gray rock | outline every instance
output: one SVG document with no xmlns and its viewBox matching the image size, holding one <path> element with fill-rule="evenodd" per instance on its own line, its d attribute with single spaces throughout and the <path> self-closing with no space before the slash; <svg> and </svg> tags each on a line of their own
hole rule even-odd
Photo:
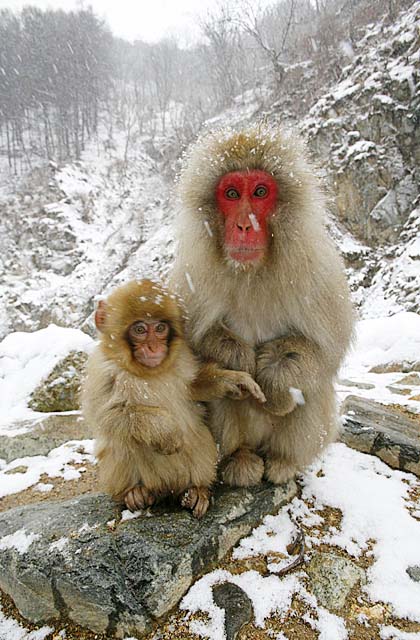
<svg viewBox="0 0 420 640">
<path fill-rule="evenodd" d="M 341 379 L 340 381 L 339 379 L 339 384 L 346 386 L 356 387 L 356 388 L 368 390 L 374 388 L 375 386 L 374 384 L 357 381 L 355 381 L 347 379 Z"/>
<path fill-rule="evenodd" d="M 297 493 L 296 485 L 293 481 L 278 487 L 266 484 L 246 489 L 218 488 L 211 508 L 202 521 L 198 521 L 177 506 L 162 505 L 125 522 L 119 521 L 119 509 L 107 496 L 90 495 L 59 503 L 44 503 L 16 508 L 0 515 L 0 588 L 10 594 L 22 615 L 34 622 L 44 622 L 53 617 L 65 617 L 97 633 L 107 633 L 111 636 L 140 635 L 150 628 L 153 620 L 163 617 L 173 608 L 196 578 L 221 559 L 234 544 L 260 522 L 266 514 L 274 512 Z M 32 541 L 26 550 L 12 541 L 32 535 Z"/>
<path fill-rule="evenodd" d="M 406 361 L 394 362 L 383 364 L 376 365 L 369 370 L 369 373 L 386 373 L 399 372 L 408 373 L 420 371 L 420 361 Z"/>
<path fill-rule="evenodd" d="M 332 611 L 340 611 L 345 605 L 345 601 L 351 590 L 359 581 L 365 582 L 366 578 L 363 570 L 354 563 L 347 559 L 333 554 L 321 553 L 316 552 L 307 566 L 306 570 L 310 578 L 310 589 L 317 599 L 319 604 Z"/>
<path fill-rule="evenodd" d="M 398 381 L 399 386 L 400 385 L 409 385 L 420 386 L 420 376 L 416 373 L 412 373 L 405 376 Z"/>
<path fill-rule="evenodd" d="M 81 381 L 84 374 L 87 358 L 87 354 L 81 351 L 73 351 L 56 365 L 49 375 L 34 391 L 28 404 L 33 410 L 41 412 L 50 412 L 71 411 L 80 409 L 80 400 L 79 396 Z"/>
<path fill-rule="evenodd" d="M 418 582 L 420 583 L 420 566 L 416 565 L 407 568 L 407 573 L 413 581 Z"/>
<path fill-rule="evenodd" d="M 391 407 L 358 396 L 347 396 L 341 408 L 343 426 L 340 435 L 341 441 L 360 451 L 376 455 L 392 467 L 420 475 L 420 432 L 418 423 Z"/>
<path fill-rule="evenodd" d="M 26 432 L 13 436 L 13 429 L 10 436 L 0 436 L 0 459 L 4 459 L 7 463 L 15 459 L 27 456 L 42 455 L 46 455 L 54 448 L 70 440 L 79 440 L 92 437 L 86 423 L 81 417 L 79 413 L 75 414 L 63 415 L 50 415 L 39 421 L 25 421 L 14 425 L 15 429 L 26 428 Z"/>
<path fill-rule="evenodd" d="M 411 395 L 412 391 L 410 388 L 403 387 L 395 385 L 387 385 L 387 389 L 393 393 L 400 395 Z"/>
<path fill-rule="evenodd" d="M 213 599 L 216 605 L 225 610 L 225 628 L 226 640 L 235 640 L 239 632 L 243 626 L 252 620 L 253 614 L 252 602 L 244 591 L 238 585 L 227 582 L 213 587 Z"/>
</svg>

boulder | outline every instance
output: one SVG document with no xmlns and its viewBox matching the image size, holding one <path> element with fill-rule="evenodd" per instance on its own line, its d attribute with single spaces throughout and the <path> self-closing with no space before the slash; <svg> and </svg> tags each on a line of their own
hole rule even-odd
<svg viewBox="0 0 420 640">
<path fill-rule="evenodd" d="M 331 611 L 338 612 L 345 606 L 346 599 L 353 587 L 359 582 L 366 583 L 366 577 L 362 569 L 353 562 L 341 556 L 333 554 L 315 552 L 310 562 L 306 567 L 306 570 L 309 575 L 310 579 L 311 592 L 316 596 L 318 603 Z"/>
<path fill-rule="evenodd" d="M 120 518 L 120 510 L 111 499 L 99 494 L 84 496 L 65 502 L 39 504 L 15 508 L 0 515 L 0 588 L 11 596 L 21 614 L 30 621 L 38 623 L 54 618 L 65 618 L 94 632 L 120 638 L 130 635 L 140 636 L 152 628 L 154 622 L 164 617 L 177 603 L 195 579 L 218 563 L 238 540 L 257 526 L 266 514 L 275 512 L 296 495 L 296 484 L 292 481 L 278 487 L 266 483 L 250 488 L 229 489 L 221 487 L 216 490 L 213 503 L 205 517 L 199 521 L 176 505 L 163 504 L 147 512 L 138 512 L 137 517 Z"/>
<path fill-rule="evenodd" d="M 357 396 L 348 396 L 341 407 L 342 419 L 341 441 L 351 447 L 363 452 L 375 455 L 394 468 L 415 473 L 420 476 L 420 423 L 418 419 L 412 419 L 394 408 Z"/>
<path fill-rule="evenodd" d="M 79 395 L 81 382 L 84 372 L 87 359 L 87 354 L 81 351 L 73 351 L 56 365 L 49 375 L 34 391 L 28 404 L 34 411 L 43 412 L 58 412 L 71 411 L 80 409 L 80 402 Z"/>
<path fill-rule="evenodd" d="M 50 415 L 38 421 L 25 421 L 15 424 L 9 435 L 0 436 L 0 459 L 4 459 L 8 463 L 17 458 L 38 455 L 46 455 L 53 449 L 70 440 L 80 440 L 92 437 L 86 423 L 78 413 L 60 415 Z M 17 435 L 13 435 L 13 430 L 17 431 Z M 22 429 L 26 432 L 21 433 Z"/>
</svg>

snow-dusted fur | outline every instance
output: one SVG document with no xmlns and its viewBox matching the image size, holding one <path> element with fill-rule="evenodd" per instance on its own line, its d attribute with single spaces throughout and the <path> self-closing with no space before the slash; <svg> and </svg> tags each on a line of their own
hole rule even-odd
<svg viewBox="0 0 420 640">
<path fill-rule="evenodd" d="M 275 482 L 287 480 L 309 463 L 335 435 L 337 424 L 333 381 L 352 336 L 353 315 L 341 260 L 324 228 L 325 197 L 300 141 L 290 134 L 277 129 L 273 130 L 261 125 L 244 131 L 223 130 L 202 138 L 188 155 L 179 185 L 180 213 L 177 223 L 179 246 L 173 279 L 185 300 L 189 314 L 188 333 L 193 347 L 200 356 L 231 369 L 244 369 L 254 375 L 268 399 L 265 409 L 250 400 L 239 403 L 226 399 L 211 402 L 210 426 L 221 448 L 225 480 L 233 484 L 252 484 L 260 481 L 264 471 L 267 478 Z M 260 169 L 273 175 L 279 186 L 279 203 L 269 222 L 270 246 L 264 261 L 256 266 L 246 267 L 229 259 L 225 253 L 223 219 L 216 206 L 215 189 L 220 178 L 227 172 Z M 290 388 L 302 391 L 305 404 L 296 404 L 298 394 Z"/>
<path fill-rule="evenodd" d="M 183 338 L 181 310 L 174 298 L 163 288 L 151 282 L 130 283 L 118 289 L 107 299 L 109 314 L 101 336 L 101 342 L 89 359 L 83 391 L 83 413 L 96 438 L 95 451 L 99 461 L 99 475 L 102 488 L 118 499 L 123 500 L 128 491 L 137 486 L 144 487 L 156 497 L 173 493 L 177 495 L 191 487 L 209 487 L 215 478 L 217 453 L 213 437 L 203 421 L 202 408 L 192 400 L 191 386 L 199 370 L 198 362 Z M 170 346 L 170 354 L 161 366 L 149 370 L 133 358 L 125 336 L 128 327 L 133 321 L 145 317 L 159 317 L 169 322 L 173 333 Z"/>
</svg>

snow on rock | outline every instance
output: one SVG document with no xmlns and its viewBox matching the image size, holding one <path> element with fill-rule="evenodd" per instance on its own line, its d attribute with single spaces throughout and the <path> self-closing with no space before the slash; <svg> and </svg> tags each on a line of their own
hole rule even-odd
<svg viewBox="0 0 420 640">
<path fill-rule="evenodd" d="M 33 542 L 40 537 L 38 534 L 31 533 L 27 533 L 24 529 L 20 529 L 11 534 L 0 538 L 0 550 L 11 549 L 15 549 L 21 554 L 25 554 Z"/>
<path fill-rule="evenodd" d="M 359 372 L 380 364 L 420 361 L 420 315 L 409 312 L 401 312 L 389 317 L 360 320 L 356 327 L 356 340 L 353 349 L 350 353 L 343 367 L 342 374 L 349 374 L 353 371 Z"/>
<path fill-rule="evenodd" d="M 66 443 L 50 451 L 48 455 L 30 456 L 16 459 L 8 464 L 0 464 L 0 498 L 23 491 L 39 483 L 41 476 L 45 475 L 51 478 L 62 478 L 66 480 L 79 479 L 84 469 L 76 466 L 86 462 L 93 464 L 95 460 L 93 453 L 93 440 L 74 440 Z"/>
<path fill-rule="evenodd" d="M 46 328 L 32 333 L 20 332 L 10 333 L 0 344 L 0 395 L 1 399 L 0 412 L 0 433 L 7 433 L 9 427 L 14 421 L 35 418 L 39 415 L 27 407 L 27 402 L 31 393 L 43 378 L 47 377 L 56 364 L 71 351 L 89 351 L 94 347 L 94 342 L 91 337 L 79 330 L 66 328 L 51 325 Z"/>
</svg>

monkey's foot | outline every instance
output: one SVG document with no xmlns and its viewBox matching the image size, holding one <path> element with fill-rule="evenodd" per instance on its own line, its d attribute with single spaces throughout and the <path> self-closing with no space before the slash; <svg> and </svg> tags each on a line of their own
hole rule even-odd
<svg viewBox="0 0 420 640">
<path fill-rule="evenodd" d="M 220 474 L 222 481 L 226 484 L 233 486 L 250 486 L 259 484 L 263 478 L 264 470 L 264 462 L 257 454 L 245 448 L 241 449 L 237 449 L 232 455 L 227 457 L 222 461 Z"/>
<path fill-rule="evenodd" d="M 134 511 L 144 509 L 148 507 L 153 505 L 155 501 L 155 495 L 143 486 L 137 485 L 125 493 L 124 500 L 125 504 L 130 511 Z"/>
<path fill-rule="evenodd" d="M 204 516 L 207 511 L 209 506 L 210 492 L 208 488 L 202 487 L 191 487 L 181 496 L 181 506 L 188 509 L 192 510 L 193 514 L 196 518 L 200 518 Z"/>
<path fill-rule="evenodd" d="M 281 484 L 293 478 L 297 474 L 299 470 L 297 466 L 285 463 L 281 458 L 267 458 L 265 465 L 265 478 L 271 482 L 275 484 Z"/>
</svg>

